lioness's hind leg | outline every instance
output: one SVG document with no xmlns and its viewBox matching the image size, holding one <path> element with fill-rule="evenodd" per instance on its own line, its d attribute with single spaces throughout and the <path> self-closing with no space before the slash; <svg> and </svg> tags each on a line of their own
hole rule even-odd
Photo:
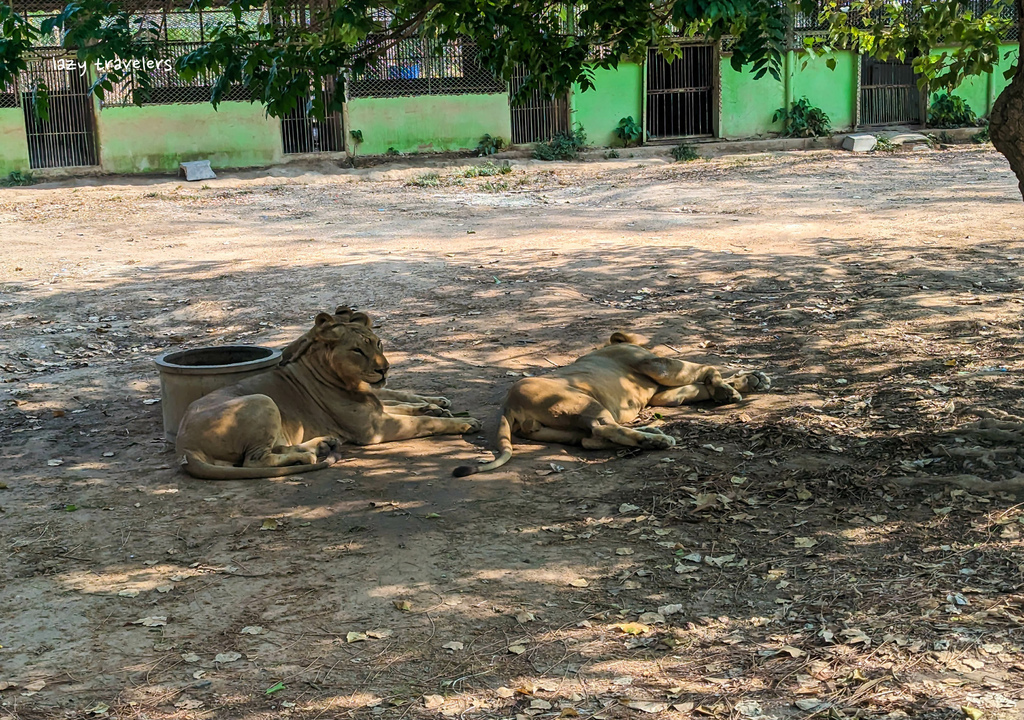
<svg viewBox="0 0 1024 720">
<path fill-rule="evenodd" d="M 648 449 L 665 449 L 675 445 L 675 439 L 671 436 L 660 433 L 646 432 L 623 426 L 614 421 L 610 413 L 602 407 L 601 412 L 593 416 L 588 422 L 593 438 L 606 440 L 615 444 Z"/>
<path fill-rule="evenodd" d="M 743 394 L 754 392 L 764 392 L 771 388 L 771 380 L 766 374 L 760 371 L 752 371 L 748 372 L 742 372 L 730 377 L 726 378 L 725 382 L 730 385 L 739 392 Z"/>
<path fill-rule="evenodd" d="M 278 446 L 269 450 L 263 449 L 246 454 L 243 463 L 243 467 L 278 467 L 308 464 L 312 465 L 318 462 L 316 452 L 299 446 Z"/>
<path fill-rule="evenodd" d="M 690 384 L 679 387 L 668 388 L 655 394 L 648 403 L 649 406 L 660 407 L 675 407 L 681 405 L 700 402 L 708 400 L 712 397 L 710 389 L 705 384 Z"/>
<path fill-rule="evenodd" d="M 541 426 L 537 428 L 529 431 L 520 430 L 516 434 L 524 438 L 538 442 L 557 443 L 571 445 L 580 445 L 588 435 L 586 432 L 577 430 L 565 430 Z"/>
</svg>

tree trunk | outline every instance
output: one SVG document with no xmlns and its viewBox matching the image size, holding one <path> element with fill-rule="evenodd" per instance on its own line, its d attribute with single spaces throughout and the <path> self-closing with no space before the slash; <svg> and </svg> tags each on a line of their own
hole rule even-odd
<svg viewBox="0 0 1024 720">
<path fill-rule="evenodd" d="M 1024 198 L 1024 0 L 1015 0 L 1018 17 L 1020 48 L 1017 61 L 1016 71 L 1010 83 L 997 98 L 990 114 L 989 132 L 991 140 L 995 148 L 1006 157 L 1019 182 L 1019 188 Z"/>
</svg>

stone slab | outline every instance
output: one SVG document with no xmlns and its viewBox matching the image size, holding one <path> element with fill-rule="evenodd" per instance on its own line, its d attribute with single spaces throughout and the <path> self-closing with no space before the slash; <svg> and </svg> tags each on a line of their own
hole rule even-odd
<svg viewBox="0 0 1024 720">
<path fill-rule="evenodd" d="M 216 176 L 211 167 L 209 160 L 185 162 L 180 163 L 179 176 L 184 175 L 188 182 L 211 179 L 216 179 Z"/>
<path fill-rule="evenodd" d="M 875 136 L 868 134 L 852 134 L 844 138 L 842 145 L 843 149 L 855 152 L 869 152 L 873 150 L 877 144 L 877 140 Z"/>
</svg>

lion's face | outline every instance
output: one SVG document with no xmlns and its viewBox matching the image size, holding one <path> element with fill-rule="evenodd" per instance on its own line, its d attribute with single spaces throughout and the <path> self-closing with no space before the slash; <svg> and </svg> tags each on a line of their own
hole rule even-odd
<svg viewBox="0 0 1024 720">
<path fill-rule="evenodd" d="M 363 313 L 354 313 L 350 317 L 334 316 L 323 313 L 317 317 L 315 330 L 317 339 L 326 347 L 329 365 L 346 387 L 353 390 L 365 390 L 367 385 L 373 388 L 384 388 L 390 364 L 384 354 L 381 341 L 372 330 L 370 318 Z"/>
</svg>

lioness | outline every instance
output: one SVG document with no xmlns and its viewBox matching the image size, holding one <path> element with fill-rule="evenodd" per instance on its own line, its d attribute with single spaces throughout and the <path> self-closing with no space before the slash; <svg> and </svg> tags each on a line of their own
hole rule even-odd
<svg viewBox="0 0 1024 720">
<path fill-rule="evenodd" d="M 324 312 L 316 316 L 314 327 L 283 350 L 281 364 L 270 372 L 254 376 L 200 398 L 189 406 L 179 425 L 176 448 L 185 470 L 196 478 L 216 480 L 276 477 L 325 468 L 340 459 L 341 442 L 365 445 L 439 434 L 461 434 L 478 431 L 481 423 L 474 418 L 451 418 L 447 399 L 383 390 L 389 365 L 367 314 L 341 307 L 333 316 Z"/>
<path fill-rule="evenodd" d="M 635 419 L 645 406 L 675 406 L 712 399 L 720 403 L 739 402 L 743 393 L 770 388 L 770 379 L 760 371 L 739 373 L 725 379 L 715 366 L 659 357 L 643 346 L 649 341 L 642 336 L 617 332 L 610 337 L 610 344 L 544 376 L 525 378 L 516 382 L 507 393 L 495 441 L 499 453 L 494 461 L 476 466 L 460 466 L 453 472 L 457 478 L 497 468 L 507 463 L 513 454 L 512 433 L 529 440 L 581 445 L 586 448 L 601 448 L 617 445 L 663 450 L 674 445 L 676 439 L 655 428 L 629 428 L 622 425 Z"/>
</svg>

